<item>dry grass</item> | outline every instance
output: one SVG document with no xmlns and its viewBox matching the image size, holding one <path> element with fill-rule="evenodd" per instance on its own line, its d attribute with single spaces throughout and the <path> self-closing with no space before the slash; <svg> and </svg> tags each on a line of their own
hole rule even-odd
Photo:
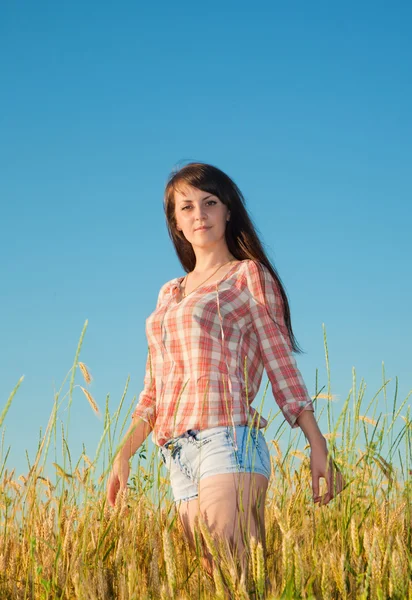
<svg viewBox="0 0 412 600">
<path fill-rule="evenodd" d="M 111 416 L 106 408 L 103 437 L 93 461 L 83 453 L 75 465 L 62 438 L 62 465 L 55 463 L 54 477 L 47 473 L 44 464 L 50 439 L 56 432 L 56 415 L 61 405 L 57 399 L 39 451 L 26 475 L 18 475 L 6 468 L 7 455 L 1 457 L 0 486 L 0 596 L 1 600 L 40 599 L 128 600 L 137 599 L 287 598 L 358 599 L 377 598 L 412 599 L 412 514 L 410 470 L 411 423 L 405 401 L 399 408 L 392 406 L 392 420 L 360 416 L 361 390 L 358 397 L 352 392 L 353 410 L 346 401 L 333 433 L 328 431 L 328 444 L 334 459 L 349 483 L 346 489 L 326 507 L 315 506 L 311 499 L 311 478 L 308 445 L 302 451 L 292 446 L 282 453 L 279 437 L 271 441 L 272 475 L 265 509 L 267 556 L 265 562 L 261 544 L 251 538 L 248 576 L 239 577 L 234 563 L 223 546 L 216 546 L 202 521 L 199 525 L 216 566 L 213 580 L 203 571 L 199 553 L 193 554 L 188 550 L 169 492 L 168 482 L 156 456 L 148 454 L 147 442 L 140 451 L 127 489 L 113 510 L 108 506 L 105 497 L 105 478 L 96 466 L 99 459 L 104 461 L 106 475 L 116 451 L 111 442 L 118 424 L 119 409 Z M 403 469 L 397 471 L 389 459 L 382 456 L 381 445 L 390 433 L 398 416 L 406 422 L 399 436 L 392 442 L 391 449 L 399 453 Z M 358 447 L 362 430 L 365 436 L 364 450 Z M 265 595 L 265 570 L 270 584 Z M 133 398 L 125 422 L 134 405 Z"/>
</svg>

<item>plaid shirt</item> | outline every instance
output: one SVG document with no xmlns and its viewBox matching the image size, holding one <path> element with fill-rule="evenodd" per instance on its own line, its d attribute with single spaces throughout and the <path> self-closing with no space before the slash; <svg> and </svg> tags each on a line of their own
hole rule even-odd
<svg viewBox="0 0 412 600">
<path fill-rule="evenodd" d="M 248 259 L 233 264 L 227 273 L 218 281 L 203 284 L 182 300 L 180 290 L 183 277 L 173 279 L 162 286 L 159 293 L 156 310 L 145 320 L 148 349 L 144 386 L 133 414 L 150 423 L 153 429 L 152 441 L 159 446 L 190 429 L 203 429 L 227 425 L 244 425 L 252 423 L 261 429 L 268 423 L 251 405 L 259 389 L 264 367 L 270 380 L 274 397 L 285 418 L 292 428 L 298 427 L 297 418 L 303 410 L 315 410 L 296 363 L 283 315 L 283 304 L 278 285 L 264 264 Z"/>
</svg>

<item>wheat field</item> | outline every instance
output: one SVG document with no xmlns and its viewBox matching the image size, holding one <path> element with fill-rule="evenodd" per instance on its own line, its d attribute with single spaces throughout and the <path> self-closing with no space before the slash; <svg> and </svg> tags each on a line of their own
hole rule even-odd
<svg viewBox="0 0 412 600">
<path fill-rule="evenodd" d="M 366 407 L 362 407 L 365 388 L 353 386 L 333 427 L 325 435 L 331 455 L 347 481 L 345 489 L 326 506 L 313 505 L 308 445 L 302 451 L 292 444 L 282 453 L 279 436 L 271 440 L 266 435 L 271 452 L 272 474 L 265 507 L 267 556 L 265 562 L 261 544 L 252 538 L 249 547 L 249 568 L 246 575 L 239 574 L 235 561 L 223 546 L 217 546 L 208 534 L 204 523 L 200 523 L 201 533 L 215 561 L 213 579 L 202 569 L 201 552 L 189 552 L 170 493 L 169 483 L 154 451 L 149 454 L 148 439 L 135 456 L 128 487 L 113 509 L 107 505 L 105 493 L 107 476 L 121 436 L 136 400 L 131 401 L 124 421 L 120 424 L 120 413 L 125 402 L 128 380 L 122 399 L 112 415 L 106 399 L 103 433 L 93 459 L 84 452 L 75 460 L 68 447 L 64 427 L 59 427 L 57 417 L 64 406 L 68 415 L 72 401 L 84 401 L 85 409 L 100 413 L 98 404 L 88 389 L 91 379 L 88 367 L 78 359 L 87 325 L 86 320 L 72 367 L 54 400 L 49 421 L 25 476 L 19 475 L 7 465 L 8 450 L 1 445 L 0 482 L 0 599 L 65 599 L 104 600 L 225 598 L 312 599 L 412 599 L 411 419 L 407 396 L 397 407 L 395 398 L 384 415 L 369 416 L 387 387 L 384 374 L 382 387 Z M 326 393 L 318 392 L 314 398 L 327 400 L 322 406 L 331 424 L 330 384 Z M 47 464 L 50 449 L 58 444 L 61 450 L 61 463 Z M 1 428 L 22 378 L 13 390 L 0 415 Z M 390 458 L 383 456 L 383 444 L 391 439 Z M 400 420 L 403 425 L 393 440 L 394 427 Z M 400 467 L 396 469 L 391 459 L 399 456 Z M 83 385 L 75 384 L 76 377 L 81 378 Z M 74 399 L 75 387 L 81 390 Z M 69 390 L 62 394 L 67 381 Z"/>
</svg>

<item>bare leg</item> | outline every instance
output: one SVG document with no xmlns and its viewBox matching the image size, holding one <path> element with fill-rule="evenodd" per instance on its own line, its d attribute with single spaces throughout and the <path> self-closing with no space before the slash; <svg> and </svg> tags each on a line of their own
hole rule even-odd
<svg viewBox="0 0 412 600">
<path fill-rule="evenodd" d="M 248 559 L 246 547 L 252 535 L 262 543 L 265 557 L 266 557 L 264 511 L 268 481 L 266 477 L 260 474 L 252 473 L 231 473 L 211 476 L 204 479 L 200 482 L 199 491 L 200 513 L 207 524 L 210 531 L 214 537 L 226 539 L 238 560 L 241 567 L 241 572 L 247 573 Z M 211 556 L 207 552 L 207 558 L 212 566 Z"/>
<path fill-rule="evenodd" d="M 245 547 L 252 535 L 262 543 L 266 563 L 266 548 L 264 515 L 266 494 L 269 481 L 263 475 L 250 473 L 235 473 L 211 476 L 202 480 L 199 487 L 199 497 L 190 501 L 180 503 L 178 510 L 180 519 L 187 539 L 192 549 L 196 551 L 194 532 L 197 527 L 197 516 L 201 514 L 213 536 L 227 540 L 234 554 L 238 559 L 242 571 L 247 575 L 248 559 Z M 202 564 L 209 577 L 213 577 L 213 560 L 202 538 Z"/>
<path fill-rule="evenodd" d="M 265 504 L 268 481 L 263 475 L 252 473 L 231 473 L 211 476 L 202 480 L 199 485 L 199 497 L 193 500 L 179 503 L 178 508 L 179 516 L 188 542 L 191 548 L 196 551 L 194 532 L 198 527 L 197 518 L 199 513 L 206 523 L 213 537 L 227 540 L 231 549 L 241 568 L 241 573 L 247 575 L 248 557 L 245 547 L 248 543 L 252 535 L 262 543 L 266 564 L 266 543 L 264 515 L 265 511 Z M 201 558 L 203 567 L 209 577 L 213 577 L 213 560 L 202 537 L 201 538 L 203 556 Z M 270 583 L 266 577 L 266 587 Z"/>
<path fill-rule="evenodd" d="M 199 514 L 199 498 L 194 498 L 196 499 L 178 503 L 178 509 L 179 517 L 187 540 L 192 551 L 196 553 L 196 544 L 194 535 L 195 527 L 197 527 L 197 518 Z M 212 578 L 213 576 L 213 570 L 209 559 L 206 555 L 206 551 L 204 543 L 202 543 L 202 555 L 201 559 L 203 567 L 207 574 Z"/>
</svg>

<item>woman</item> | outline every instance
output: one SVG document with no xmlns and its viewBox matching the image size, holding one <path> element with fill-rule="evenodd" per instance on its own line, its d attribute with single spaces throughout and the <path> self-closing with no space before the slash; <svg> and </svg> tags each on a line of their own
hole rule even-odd
<svg viewBox="0 0 412 600">
<path fill-rule="evenodd" d="M 314 502 L 327 503 L 345 486 L 342 476 L 328 460 L 327 445 L 314 417 L 314 408 L 292 353 L 300 351 L 292 330 L 288 300 L 277 271 L 271 266 L 245 207 L 243 196 L 237 186 L 225 173 L 213 166 L 201 163 L 190 163 L 171 175 L 165 190 L 165 211 L 169 233 L 178 256 L 187 274 L 164 284 L 160 291 L 156 309 L 146 320 L 146 329 L 149 346 L 144 387 L 132 417 L 132 422 L 114 462 L 107 486 L 108 501 L 113 507 L 118 493 L 125 488 L 129 474 L 129 460 L 153 429 L 152 437 L 169 472 L 174 497 L 183 529 L 193 549 L 198 514 L 202 516 L 214 536 L 227 541 L 237 556 L 244 571 L 247 565 L 246 545 L 251 534 L 265 545 L 264 508 L 271 467 L 268 447 L 261 430 L 268 422 L 250 406 L 258 391 L 264 367 L 271 382 L 274 397 L 291 427 L 301 427 L 311 447 L 312 487 Z M 203 564 L 210 574 L 213 570 L 211 555 L 204 549 Z M 324 477 L 329 487 L 322 499 L 319 493 L 319 477 Z"/>
</svg>

